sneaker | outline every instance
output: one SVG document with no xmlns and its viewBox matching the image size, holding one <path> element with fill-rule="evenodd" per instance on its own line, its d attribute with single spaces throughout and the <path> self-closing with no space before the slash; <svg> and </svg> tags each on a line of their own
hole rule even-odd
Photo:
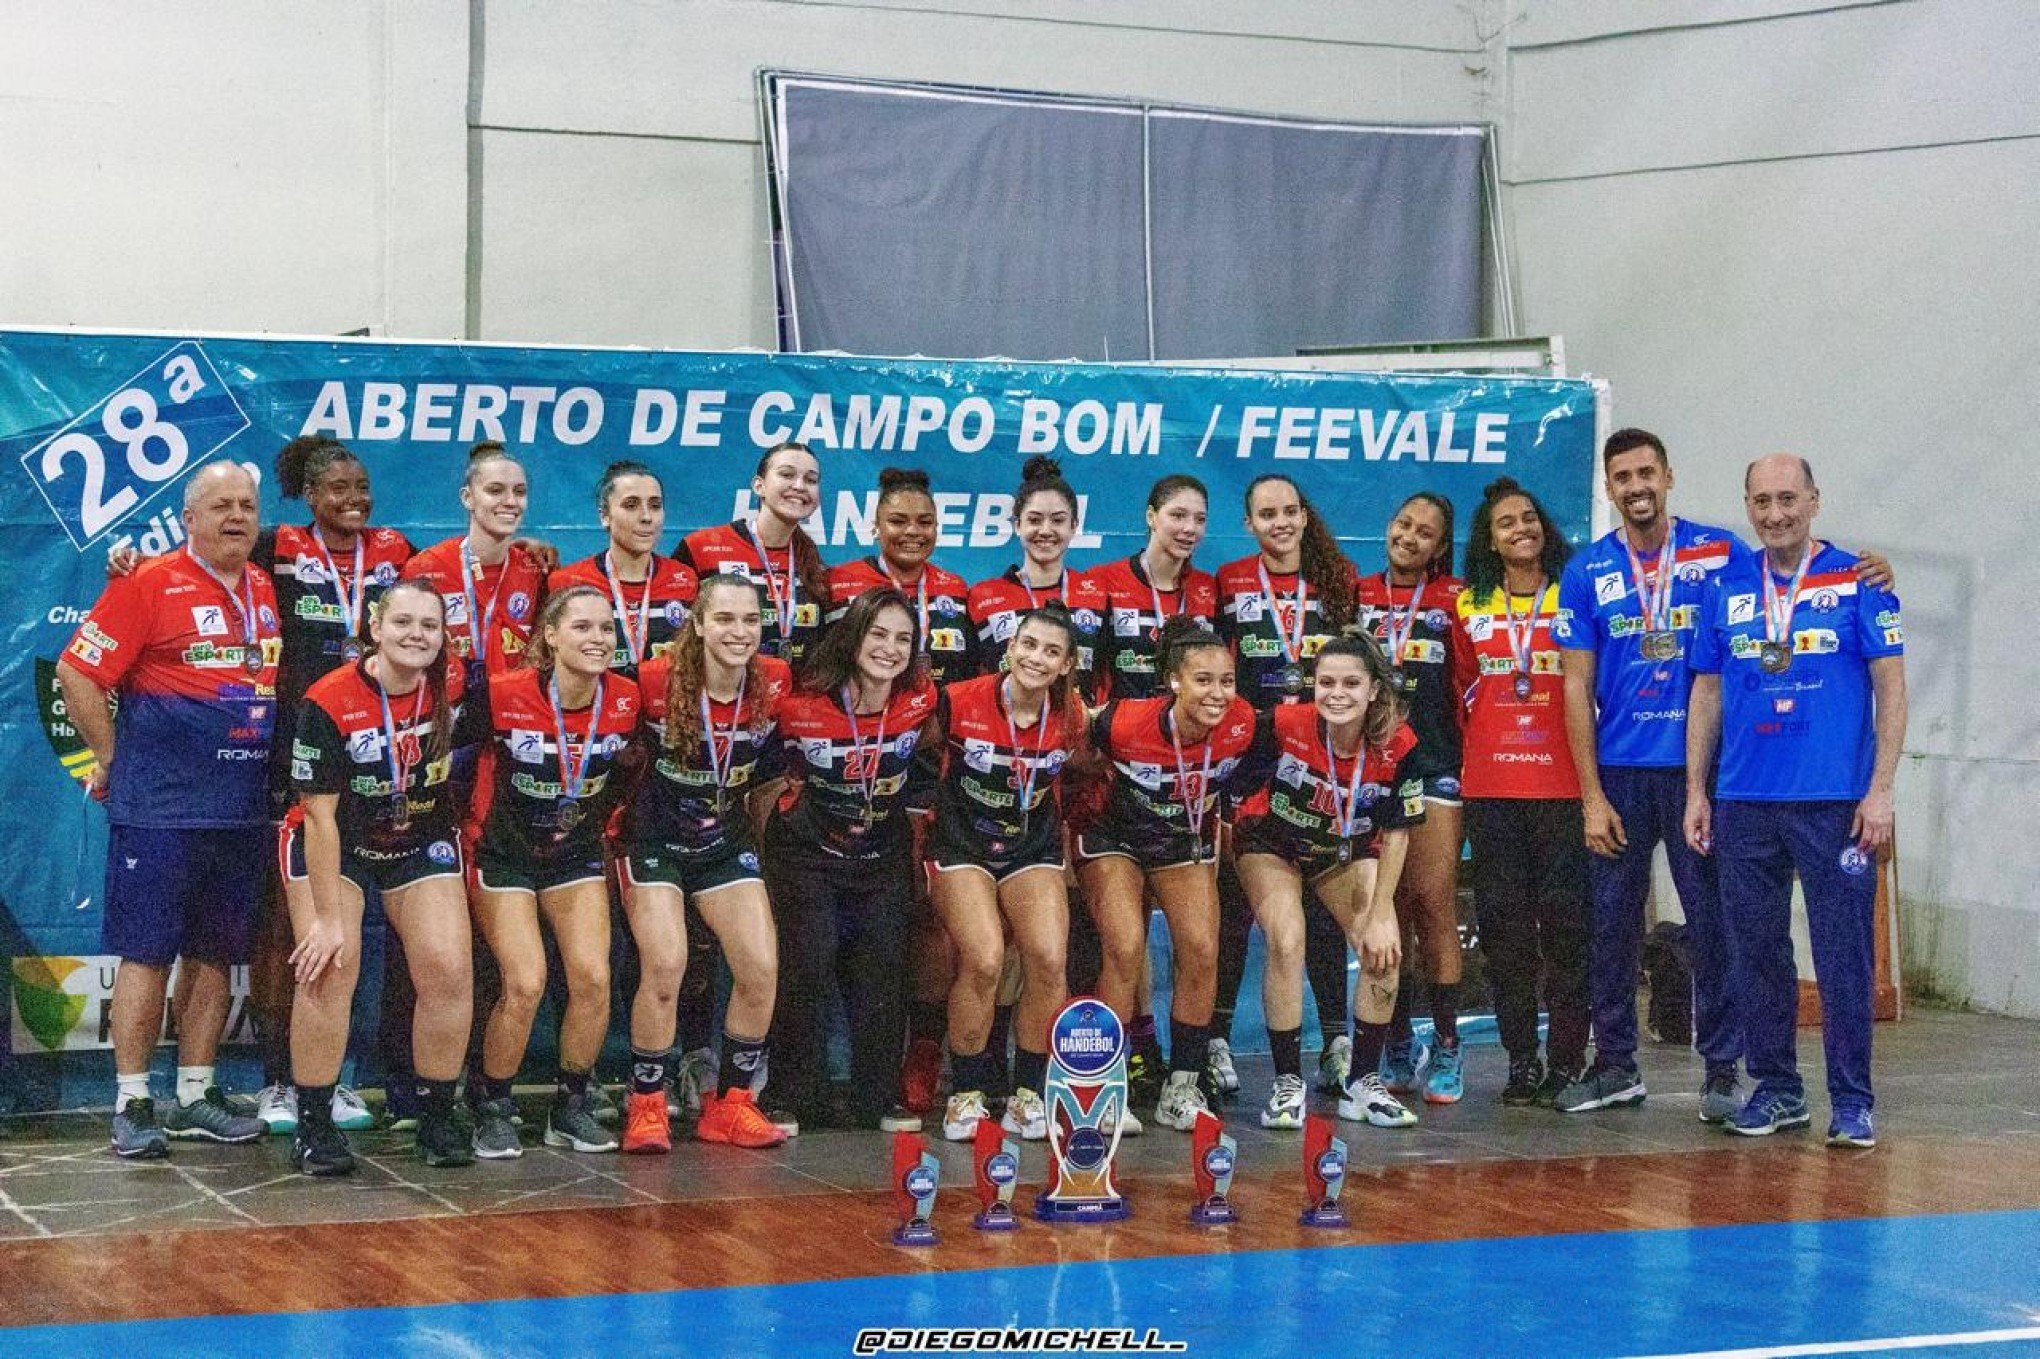
<svg viewBox="0 0 2040 1359">
<path fill-rule="evenodd" d="M 1414 1041 L 1407 1040 L 1385 1044 L 1376 1069 L 1386 1090 L 1398 1094 L 1410 1093 L 1417 1088 L 1417 1072 L 1420 1065 L 1419 1056 Z"/>
<path fill-rule="evenodd" d="M 1583 1076 L 1563 1088 L 1552 1105 L 1560 1113 L 1581 1113 L 1616 1107 L 1640 1105 L 1646 1098 L 1646 1088 L 1636 1068 L 1606 1065 L 1596 1061 Z"/>
<path fill-rule="evenodd" d="M 1338 1106 L 1338 1116 L 1344 1120 L 1367 1123 L 1376 1127 L 1389 1128 L 1413 1126 L 1418 1122 L 1417 1117 L 1393 1094 L 1388 1091 L 1378 1072 L 1369 1072 L 1350 1083 Z"/>
<path fill-rule="evenodd" d="M 311 1177 L 335 1177 L 349 1175 L 356 1169 L 356 1162 L 344 1132 L 331 1123 L 306 1122 L 296 1129 L 291 1150 L 291 1163 L 298 1172 Z"/>
<path fill-rule="evenodd" d="M 399 1073 L 390 1073 L 386 1081 L 385 1090 L 384 1129 L 393 1132 L 414 1131 L 420 1127 L 421 1101 L 415 1090 L 416 1078 Z"/>
<path fill-rule="evenodd" d="M 472 1139 L 472 1150 L 478 1158 L 495 1160 L 520 1158 L 523 1152 L 516 1123 L 514 1099 L 506 1098 L 482 1101 L 475 1110 L 476 1118 Z"/>
<path fill-rule="evenodd" d="M 942 1066 L 942 1049 L 940 1044 L 929 1038 L 916 1038 L 910 1044 L 900 1070 L 900 1104 L 914 1114 L 926 1114 L 932 1110 L 938 1097 Z"/>
<path fill-rule="evenodd" d="M 1327 1093 L 1336 1093 L 1344 1088 L 1351 1071 L 1353 1052 L 1352 1038 L 1348 1035 L 1339 1033 L 1326 1045 L 1320 1055 L 1317 1077 L 1320 1090 Z"/>
<path fill-rule="evenodd" d="M 1261 1126 L 1266 1129 L 1295 1130 L 1303 1126 L 1307 1108 L 1307 1091 L 1302 1077 L 1295 1075 L 1278 1075 L 1269 1100 L 1260 1115 Z"/>
<path fill-rule="evenodd" d="M 337 1084 L 331 1103 L 331 1112 L 333 1125 L 341 1131 L 360 1131 L 372 1129 L 376 1122 L 375 1116 L 358 1093 L 346 1084 Z"/>
<path fill-rule="evenodd" d="M 669 1102 L 669 1112 L 673 1118 L 683 1113 L 698 1117 L 703 1110 L 705 1099 L 714 1094 L 718 1075 L 714 1053 L 709 1048 L 697 1048 L 684 1053 L 679 1060 L 672 1081 L 673 1096 Z"/>
<path fill-rule="evenodd" d="M 901 1104 L 896 1104 L 879 1118 L 878 1126 L 881 1131 L 896 1133 L 901 1132 L 920 1132 L 923 1128 L 923 1120 L 920 1115 Z"/>
<path fill-rule="evenodd" d="M 116 1112 L 113 1119 L 110 1143 L 113 1151 L 123 1159 L 158 1159 L 169 1155 L 165 1130 L 157 1123 L 154 1099 L 146 1097 L 128 1099 Z"/>
<path fill-rule="evenodd" d="M 606 1153 L 618 1150 L 618 1141 L 597 1118 L 595 1096 L 598 1087 L 591 1081 L 585 1094 L 563 1098 L 556 1096 L 550 1108 L 543 1140 L 546 1146 L 569 1148 L 580 1153 Z"/>
<path fill-rule="evenodd" d="M 948 1100 L 942 1123 L 942 1133 L 947 1140 L 955 1142 L 967 1142 L 974 1139 L 979 1123 L 989 1115 L 984 1095 L 979 1091 L 963 1091 L 951 1095 Z"/>
<path fill-rule="evenodd" d="M 297 1097 L 295 1087 L 287 1084 L 270 1084 L 262 1089 L 257 1100 L 255 1116 L 263 1122 L 271 1135 L 288 1135 L 295 1132 L 298 1120 Z"/>
<path fill-rule="evenodd" d="M 1209 1112 L 1209 1105 L 1198 1081 L 1198 1072 L 1172 1071 L 1157 1102 L 1155 1113 L 1155 1120 L 1164 1126 L 1187 1132 L 1193 1130 L 1199 1112 Z"/>
<path fill-rule="evenodd" d="M 631 1093 L 627 1100 L 621 1150 L 626 1153 L 665 1153 L 671 1150 L 670 1120 L 663 1091 Z"/>
<path fill-rule="evenodd" d="M 1726 1124 L 1729 1131 L 1746 1136 L 1765 1136 L 1779 1131 L 1809 1127 L 1811 1119 L 1803 1096 L 1780 1091 L 1766 1091 L 1759 1089 Z"/>
<path fill-rule="evenodd" d="M 1856 1108 L 1836 1108 L 1833 1113 L 1826 1135 L 1826 1144 L 1831 1147 L 1867 1149 L 1875 1148 L 1876 1140 L 1870 1111 Z"/>
<path fill-rule="evenodd" d="M 1459 1102 L 1464 1095 L 1463 1072 L 1463 1048 L 1457 1040 L 1448 1044 L 1436 1043 L 1428 1050 L 1422 1085 L 1422 1097 L 1427 1104 L 1450 1104 Z M 1384 1081 L 1390 1091 L 1394 1093 L 1395 1087 Z"/>
<path fill-rule="evenodd" d="M 1044 1102 L 1037 1092 L 1020 1087 L 1008 1098 L 1001 1124 L 1004 1130 L 1019 1137 L 1024 1141 L 1043 1141 L 1047 1135 L 1047 1120 Z"/>
<path fill-rule="evenodd" d="M 1239 1091 L 1241 1085 L 1229 1042 L 1224 1039 L 1215 1038 L 1210 1041 L 1207 1064 L 1208 1068 L 1209 1085 L 1222 1095 L 1232 1095 Z"/>
<path fill-rule="evenodd" d="M 767 1108 L 764 1112 L 764 1118 L 788 1140 L 801 1134 L 801 1123 L 799 1118 L 792 1110 Z"/>
<path fill-rule="evenodd" d="M 1528 1056 L 1510 1059 L 1508 1078 L 1500 1098 L 1504 1106 L 1521 1107 L 1533 1105 L 1545 1074 L 1542 1062 L 1533 1054 Z"/>
<path fill-rule="evenodd" d="M 1151 1104 L 1160 1098 L 1162 1083 L 1162 1068 L 1142 1052 L 1134 1051 L 1127 1058 L 1127 1086 L 1128 1106 Z"/>
<path fill-rule="evenodd" d="M 589 1115 L 603 1128 L 617 1127 L 622 1121 L 622 1110 L 609 1090 L 591 1074 L 587 1090 L 586 1102 Z"/>
<path fill-rule="evenodd" d="M 750 1149 L 764 1149 L 782 1144 L 788 1136 L 759 1110 L 750 1091 L 740 1087 L 720 1096 L 708 1095 L 702 1116 L 696 1128 L 696 1136 L 700 1141 L 725 1144 Z"/>
<path fill-rule="evenodd" d="M 1142 1136 L 1144 1132 L 1144 1124 L 1133 1111 L 1130 1103 L 1121 1109 L 1119 1133 L 1122 1138 Z"/>
<path fill-rule="evenodd" d="M 267 1126 L 256 1116 L 235 1114 L 229 1107 L 219 1087 L 209 1087 L 200 1100 L 188 1106 L 174 1099 L 165 1109 L 162 1118 L 162 1129 L 169 1137 L 235 1144 L 253 1142 L 267 1135 Z"/>
<path fill-rule="evenodd" d="M 1581 1075 L 1578 1067 L 1561 1064 L 1554 1064 L 1548 1067 L 1541 1082 L 1536 1089 L 1533 1102 L 1539 1107 L 1554 1108 L 1561 1094 L 1579 1080 Z"/>
<path fill-rule="evenodd" d="M 479 1151 L 476 1129 L 468 1124 L 464 1107 L 457 1107 L 443 1116 L 420 1114 L 415 1145 L 417 1153 L 426 1166 L 434 1168 L 451 1168 L 472 1165 Z M 515 1126 L 509 1128 L 510 1141 L 515 1145 Z M 511 1154 L 521 1154 L 521 1148 Z"/>
<path fill-rule="evenodd" d="M 1733 1062 L 1708 1066 L 1700 1097 L 1699 1120 L 1705 1124 L 1722 1125 L 1734 1116 L 1743 1102 L 1737 1070 Z"/>
</svg>

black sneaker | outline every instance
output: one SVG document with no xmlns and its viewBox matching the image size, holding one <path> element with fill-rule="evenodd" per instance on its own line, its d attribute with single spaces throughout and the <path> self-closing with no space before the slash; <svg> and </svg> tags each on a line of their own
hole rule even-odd
<svg viewBox="0 0 2040 1359">
<path fill-rule="evenodd" d="M 1510 1059 L 1508 1080 L 1501 1094 L 1501 1102 L 1507 1106 L 1522 1107 L 1534 1104 L 1539 1090 L 1545 1078 L 1544 1066 L 1536 1055 Z"/>
<path fill-rule="evenodd" d="M 314 1122 L 301 1118 L 293 1138 L 291 1157 L 293 1167 L 301 1173 L 313 1177 L 336 1177 L 350 1174 L 356 1169 L 356 1161 L 345 1134 L 329 1121 Z"/>
<path fill-rule="evenodd" d="M 1533 1103 L 1538 1107 L 1555 1108 L 1562 1094 L 1580 1078 L 1581 1072 L 1578 1065 L 1554 1063 L 1548 1068 L 1534 1093 Z"/>
<path fill-rule="evenodd" d="M 1127 1059 L 1128 1107 L 1149 1107 L 1158 1100 L 1162 1088 L 1164 1072 L 1162 1064 L 1150 1061 L 1146 1054 L 1135 1050 Z"/>
<path fill-rule="evenodd" d="M 465 1115 L 464 1107 L 441 1112 L 425 1111 L 420 1113 L 415 1145 L 417 1153 L 426 1166 L 436 1168 L 472 1166 L 476 1158 L 474 1143 L 474 1125 Z"/>
</svg>

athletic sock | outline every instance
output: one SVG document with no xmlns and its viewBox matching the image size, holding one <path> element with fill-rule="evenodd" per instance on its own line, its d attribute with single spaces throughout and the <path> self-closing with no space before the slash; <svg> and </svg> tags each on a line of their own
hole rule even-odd
<svg viewBox="0 0 2040 1359">
<path fill-rule="evenodd" d="M 952 1084 L 955 1092 L 975 1091 L 984 1094 L 995 1073 L 993 1060 L 988 1049 L 969 1054 L 959 1053 L 952 1048 L 950 1054 Z"/>
<path fill-rule="evenodd" d="M 661 1094 L 667 1075 L 667 1054 L 663 1051 L 646 1051 L 632 1046 L 632 1094 Z"/>
<path fill-rule="evenodd" d="M 151 1098 L 149 1072 L 144 1071 L 137 1074 L 117 1076 L 116 1111 L 123 1109 L 130 1100 Z"/>
<path fill-rule="evenodd" d="M 1301 1076 L 1301 1030 L 1300 1026 L 1284 1030 L 1269 1029 L 1268 1034 L 1274 1069 L 1277 1076 Z"/>
<path fill-rule="evenodd" d="M 513 1099 L 512 1083 L 514 1078 L 496 1078 L 482 1075 L 478 1081 L 483 1100 L 490 1102 Z"/>
<path fill-rule="evenodd" d="M 767 1057 L 766 1039 L 762 1037 L 744 1037 L 724 1028 L 718 1082 L 718 1094 L 741 1088 L 757 1091 L 760 1083 L 757 1078 L 765 1072 Z"/>
<path fill-rule="evenodd" d="M 215 1069 L 212 1065 L 200 1066 L 181 1066 L 177 1067 L 176 1088 L 177 1099 L 180 1105 L 189 1106 L 201 1101 L 209 1088 L 215 1084 Z"/>
<path fill-rule="evenodd" d="M 1191 1072 L 1201 1077 L 1207 1067 L 1210 1032 L 1209 1026 L 1176 1021 L 1172 1018 L 1170 1022 L 1170 1071 L 1175 1072 Z"/>
<path fill-rule="evenodd" d="M 556 1099 L 561 1102 L 585 1098 L 589 1089 L 590 1079 L 590 1071 L 574 1071 L 561 1067 L 558 1072 L 556 1083 Z"/>
<path fill-rule="evenodd" d="M 1015 1051 L 1013 1063 L 1015 1089 L 1027 1089 L 1038 1095 L 1042 1095 L 1045 1084 L 1047 1064 L 1046 1052 L 1032 1052 L 1022 1048 Z"/>
<path fill-rule="evenodd" d="M 1014 1006 L 996 1004 L 986 1052 L 992 1068 L 991 1084 L 986 1093 L 992 1096 L 1009 1094 L 1011 1085 L 1008 1055 Z"/>
<path fill-rule="evenodd" d="M 1397 995 L 1391 1017 L 1386 1026 L 1386 1031 L 1393 1036 L 1393 1041 L 1408 1042 L 1412 1037 L 1412 1019 L 1411 996 L 1414 989 L 1414 975 L 1406 971 L 1398 979 Z"/>
<path fill-rule="evenodd" d="M 1390 1026 L 1386 1024 L 1373 1024 L 1356 1018 L 1354 1022 L 1355 1032 L 1355 1048 L 1350 1080 L 1377 1071 L 1383 1049 L 1387 1041 Z"/>
<path fill-rule="evenodd" d="M 415 1085 L 423 1112 L 442 1118 L 450 1116 L 454 1107 L 456 1082 L 452 1080 L 427 1080 L 420 1078 Z"/>
<path fill-rule="evenodd" d="M 1456 1042 L 1460 983 L 1434 983 L 1430 987 L 1430 1000 L 1435 1032 L 1438 1039 L 1448 1044 Z"/>
<path fill-rule="evenodd" d="M 320 1127 L 332 1122 L 331 1106 L 335 1090 L 335 1084 L 313 1085 L 299 1082 L 295 1086 L 298 1103 L 298 1121 L 300 1126 Z"/>
</svg>

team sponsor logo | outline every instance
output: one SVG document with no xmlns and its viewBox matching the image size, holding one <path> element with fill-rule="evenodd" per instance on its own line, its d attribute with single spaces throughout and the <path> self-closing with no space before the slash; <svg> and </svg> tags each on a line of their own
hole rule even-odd
<svg viewBox="0 0 2040 1359">
<path fill-rule="evenodd" d="M 1839 596 L 1833 588 L 1823 588 L 1813 593 L 1809 600 L 1810 607 L 1816 612 L 1825 613 L 1832 612 L 1839 607 Z"/>
<path fill-rule="evenodd" d="M 515 591 L 509 597 L 505 606 L 509 617 L 520 622 L 526 619 L 530 612 L 532 600 L 530 595 L 523 591 Z"/>
<path fill-rule="evenodd" d="M 1129 778 L 1139 787 L 1150 790 L 1158 790 L 1162 784 L 1162 769 L 1158 764 L 1133 762 L 1121 766 Z"/>
<path fill-rule="evenodd" d="M 1883 639 L 1885 644 L 1891 646 L 1898 646 L 1903 645 L 1903 635 L 1902 628 L 1895 626 L 1883 629 Z"/>
<path fill-rule="evenodd" d="M 756 853 L 746 850 L 738 856 L 739 865 L 747 872 L 756 873 L 760 871 L 760 861 Z"/>
<path fill-rule="evenodd" d="M 1796 654 L 1833 654 L 1839 650 L 1839 637 L 1834 631 L 1822 629 L 1797 630 L 1793 635 L 1793 649 Z"/>
<path fill-rule="evenodd" d="M 908 731 L 898 736 L 895 748 L 900 759 L 904 760 L 910 757 L 918 744 L 919 735 L 917 731 Z"/>
<path fill-rule="evenodd" d="M 509 735 L 508 745 L 512 758 L 522 763 L 538 764 L 543 763 L 546 757 L 545 735 L 540 731 L 525 729 L 513 729 Z"/>
<path fill-rule="evenodd" d="M 998 642 L 1009 642 L 1018 630 L 1018 614 L 1008 611 L 994 615 L 989 621 L 989 627 L 993 639 Z"/>
<path fill-rule="evenodd" d="M 811 602 L 796 604 L 794 615 L 794 626 L 798 628 L 811 628 L 819 626 L 821 619 L 819 606 Z"/>
<path fill-rule="evenodd" d="M 1605 573 L 1596 577 L 1593 583 L 1597 605 L 1607 605 L 1622 599 L 1627 591 L 1626 582 L 1619 571 Z"/>
<path fill-rule="evenodd" d="M 678 627 L 685 621 L 687 614 L 686 605 L 680 601 L 675 600 L 666 602 L 663 606 L 662 613 L 665 620 L 670 626 Z"/>
<path fill-rule="evenodd" d="M 1441 609 L 1433 609 L 1426 612 L 1424 619 L 1428 627 L 1435 631 L 1443 632 L 1448 630 L 1450 626 L 1450 619 L 1447 613 Z"/>
<path fill-rule="evenodd" d="M 1099 630 L 1102 624 L 1102 618 L 1097 611 L 1085 607 L 1073 611 L 1072 618 L 1078 630 L 1085 633 L 1094 633 Z"/>
<path fill-rule="evenodd" d="M 945 616 L 956 616 L 964 614 L 965 607 L 962 601 L 945 595 L 936 597 L 930 601 L 930 613 Z"/>
<path fill-rule="evenodd" d="M 1875 615 L 1874 622 L 1879 628 L 1891 628 L 1898 627 L 1901 622 L 1901 617 L 1898 611 L 1889 609 L 1880 611 Z"/>
<path fill-rule="evenodd" d="M 357 763 L 372 763 L 378 759 L 384 747 L 383 733 L 377 729 L 367 729 L 353 733 L 348 739 L 347 748 L 350 759 Z"/>
<path fill-rule="evenodd" d="M 386 587 L 395 583 L 398 577 L 398 568 L 394 563 L 384 562 L 377 565 L 370 574 L 371 580 L 379 586 Z"/>
<path fill-rule="evenodd" d="M 1852 876 L 1860 876 L 1868 870 L 1871 864 L 1871 859 L 1858 845 L 1851 843 L 1843 848 L 1838 859 L 1838 864 L 1842 871 Z"/>
<path fill-rule="evenodd" d="M 930 630 L 929 637 L 929 647 L 931 651 L 950 652 L 963 652 L 966 648 L 966 634 L 962 629 L 937 627 Z"/>
<path fill-rule="evenodd" d="M 966 739 L 963 744 L 965 765 L 970 769 L 983 773 L 989 773 L 993 771 L 995 763 L 995 748 L 992 742 L 978 739 Z"/>
<path fill-rule="evenodd" d="M 278 618 L 275 612 L 267 603 L 258 606 L 258 616 L 260 628 L 273 631 L 278 627 Z"/>
<path fill-rule="evenodd" d="M 425 852 L 429 861 L 442 866 L 450 866 L 457 861 L 457 849 L 450 840 L 437 840 L 428 845 Z"/>
<path fill-rule="evenodd" d="M 1476 642 L 1488 640 L 1494 632 L 1494 618 L 1489 614 L 1476 614 L 1468 620 L 1468 629 L 1470 637 Z"/>
<path fill-rule="evenodd" d="M 826 768 L 831 764 L 833 753 L 831 743 L 827 738 L 801 738 L 800 743 L 803 759 L 810 765 L 817 768 Z"/>
<path fill-rule="evenodd" d="M 1457 798 L 1460 793 L 1460 781 L 1457 777 L 1441 776 L 1434 780 L 1439 796 L 1449 798 Z"/>
<path fill-rule="evenodd" d="M 1730 596 L 1727 603 L 1727 620 L 1730 626 L 1754 621 L 1756 614 L 1756 594 L 1750 593 Z"/>
<path fill-rule="evenodd" d="M 466 595 L 461 592 L 442 595 L 446 624 L 449 628 L 468 624 L 469 616 Z"/>
<path fill-rule="evenodd" d="M 1115 636 L 1122 637 L 1138 637 L 1142 629 L 1142 616 L 1138 610 L 1116 609 L 1112 609 L 1112 629 Z"/>
<path fill-rule="evenodd" d="M 1752 659 L 1758 656 L 1760 651 L 1760 643 L 1756 638 L 1739 634 L 1732 636 L 1729 640 L 1730 653 L 1734 658 L 1744 660 Z"/>
<path fill-rule="evenodd" d="M 227 636 L 228 632 L 224 608 L 217 605 L 194 606 L 191 611 L 194 632 L 203 637 Z"/>
<path fill-rule="evenodd" d="M 1675 573 L 1678 580 L 1688 584 L 1699 584 L 1705 580 L 1708 568 L 1704 562 L 1690 561 L 1678 565 Z"/>
<path fill-rule="evenodd" d="M 1300 789 L 1304 787 L 1309 773 L 1308 766 L 1305 761 L 1292 754 L 1284 753 L 1279 760 L 1275 773 L 1275 781 Z"/>
<path fill-rule="evenodd" d="M 1259 593 L 1238 596 L 1233 603 L 1236 620 L 1243 623 L 1259 622 L 1264 616 L 1266 611 L 1264 599 Z"/>
</svg>

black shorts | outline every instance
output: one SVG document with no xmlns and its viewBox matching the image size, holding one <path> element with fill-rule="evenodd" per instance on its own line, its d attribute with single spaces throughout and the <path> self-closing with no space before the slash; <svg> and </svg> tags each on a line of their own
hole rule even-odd
<svg viewBox="0 0 2040 1359">
<path fill-rule="evenodd" d="M 603 861 L 599 854 L 592 856 L 568 856 L 557 860 L 540 862 L 529 861 L 519 862 L 490 856 L 477 849 L 472 861 L 470 886 L 491 892 L 520 891 L 536 894 L 591 881 L 602 882 L 605 877 Z"/>
<path fill-rule="evenodd" d="M 1203 862 L 1215 862 L 1216 848 L 1199 838 L 1183 833 L 1143 836 L 1137 845 L 1128 837 L 1117 834 L 1112 826 L 1100 822 L 1082 831 L 1077 838 L 1077 852 L 1080 862 L 1114 856 L 1130 859 L 1149 871 L 1163 870 Z"/>
<path fill-rule="evenodd" d="M 1051 834 L 1033 834 L 1014 842 L 985 841 L 975 846 L 958 846 L 944 837 L 931 836 L 926 851 L 928 864 L 933 872 L 942 873 L 974 868 L 982 870 L 999 884 L 1028 869 L 1047 867 L 1063 872 L 1067 866 L 1060 823 L 1055 823 Z"/>
<path fill-rule="evenodd" d="M 358 887 L 366 898 L 371 892 L 390 893 L 436 877 L 464 877 L 463 857 L 458 836 L 449 836 L 405 853 L 390 854 L 342 846 L 341 875 Z M 287 881 L 303 881 L 309 879 L 302 826 L 294 817 L 278 827 L 280 868 Z"/>
<path fill-rule="evenodd" d="M 1235 857 L 1258 853 L 1274 856 L 1295 865 L 1305 878 L 1314 878 L 1343 865 L 1335 849 L 1304 845 L 1268 826 L 1269 817 L 1257 817 L 1236 827 L 1234 843 Z M 1379 858 L 1379 838 L 1371 834 L 1354 842 L 1352 861 Z"/>
<path fill-rule="evenodd" d="M 626 888 L 638 885 L 662 885 L 680 890 L 688 899 L 742 882 L 763 882 L 759 856 L 747 841 L 729 835 L 706 849 L 693 849 L 658 843 L 636 845 L 619 860 L 619 872 Z"/>
</svg>

